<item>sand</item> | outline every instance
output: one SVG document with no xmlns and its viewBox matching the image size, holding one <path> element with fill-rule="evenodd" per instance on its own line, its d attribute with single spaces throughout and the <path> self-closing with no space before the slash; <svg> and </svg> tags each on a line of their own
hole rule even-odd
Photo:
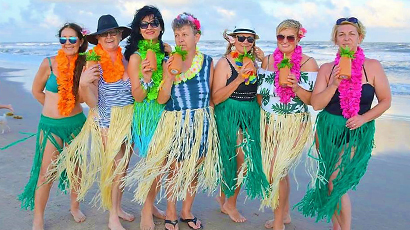
<svg viewBox="0 0 410 230">
<path fill-rule="evenodd" d="M 399 119 L 389 116 L 376 120 L 376 148 L 366 173 L 356 191 L 349 192 L 353 206 L 353 230 L 403 230 L 410 229 L 410 199 L 408 195 L 410 187 L 410 142 L 408 137 L 410 133 L 410 121 L 405 119 Z M 30 229 L 33 216 L 33 212 L 20 209 L 20 204 L 16 197 L 22 190 L 28 180 L 35 148 L 35 137 L 24 142 L 0 152 L 0 230 L 5 229 L 10 230 Z M 16 114 L 23 116 L 21 120 L 9 118 L 7 123 L 12 130 L 0 136 L 0 143 L 1 147 L 23 137 L 19 132 L 36 132 L 42 106 L 34 99 L 30 93 L 24 91 L 21 84 L 9 81 L 4 77 L 12 70 L 0 68 L 0 103 L 13 105 Z M 245 200 L 245 196 L 241 194 L 238 200 L 238 209 L 249 220 L 241 224 L 232 222 L 228 216 L 220 213 L 218 204 L 213 197 L 209 197 L 204 194 L 198 194 L 193 207 L 193 213 L 204 223 L 205 229 L 215 230 L 264 229 L 264 222 L 272 217 L 271 210 L 259 211 L 259 201 Z M 107 229 L 108 213 L 97 209 L 88 204 L 95 190 L 90 191 L 88 196 L 82 206 L 82 210 L 87 216 L 87 220 L 82 224 L 75 223 L 69 211 L 69 196 L 59 193 L 55 184 L 51 191 L 45 214 L 45 229 Z M 315 230 L 330 229 L 330 224 L 325 222 L 315 223 L 313 219 L 303 217 L 296 210 L 292 210 L 292 223 L 286 226 L 286 230 Z M 131 201 L 132 197 L 131 191 L 127 189 L 124 194 L 123 201 L 123 209 L 136 215 L 136 220 L 132 222 L 122 222 L 126 229 L 139 229 L 140 215 L 141 206 Z M 292 205 L 299 201 L 304 194 L 309 179 L 304 170 L 304 164 L 300 164 L 296 172 L 300 189 L 296 191 L 296 183 L 292 180 L 292 189 L 290 199 Z M 164 229 L 163 221 L 155 219 L 157 229 Z M 179 226 L 181 230 L 190 229 L 182 222 Z M 158 205 L 161 209 L 165 209 L 165 201 L 161 201 Z M 133 165 L 138 159 L 134 155 L 132 159 Z M 2 110 L 0 115 L 8 111 Z"/>
</svg>

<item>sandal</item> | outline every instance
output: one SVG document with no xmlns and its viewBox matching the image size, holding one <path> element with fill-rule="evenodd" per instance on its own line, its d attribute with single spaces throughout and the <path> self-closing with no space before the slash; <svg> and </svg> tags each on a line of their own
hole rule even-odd
<svg viewBox="0 0 410 230">
<path fill-rule="evenodd" d="M 165 223 L 166 224 L 170 224 L 174 226 L 174 229 L 177 224 L 178 224 L 178 220 L 167 220 L 166 218 Z M 165 230 L 169 230 L 166 226 L 165 229 Z"/>
<path fill-rule="evenodd" d="M 196 228 L 194 228 L 188 224 L 191 222 L 194 223 L 195 226 L 198 220 L 197 217 L 195 217 L 192 219 L 183 219 L 181 216 L 180 221 L 186 223 L 187 223 L 188 227 L 192 229 L 196 229 Z M 202 222 L 199 228 L 197 228 L 198 229 L 203 229 L 203 227 Z"/>
</svg>

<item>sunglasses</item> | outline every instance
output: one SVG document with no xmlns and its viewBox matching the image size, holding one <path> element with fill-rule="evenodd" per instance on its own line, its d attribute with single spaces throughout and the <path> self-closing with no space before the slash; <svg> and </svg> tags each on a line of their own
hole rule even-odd
<svg viewBox="0 0 410 230">
<path fill-rule="evenodd" d="M 250 36 L 246 37 L 247 36 L 236 36 L 238 40 L 238 41 L 242 43 L 246 40 L 249 42 L 247 43 L 253 43 L 255 41 L 254 37 Z"/>
<path fill-rule="evenodd" d="M 70 44 L 75 44 L 77 42 L 78 38 L 76 37 L 68 37 L 70 38 L 64 37 L 60 37 L 59 40 L 61 44 L 65 44 L 67 41 L 68 40 Z"/>
<path fill-rule="evenodd" d="M 149 26 L 151 26 L 151 28 L 157 28 L 160 24 L 159 20 L 157 19 L 152 20 L 154 21 L 148 22 L 142 21 L 140 24 L 140 29 L 148 29 Z"/>
<path fill-rule="evenodd" d="M 123 31 L 117 30 L 110 30 L 112 31 L 108 31 L 100 34 L 97 36 L 103 37 L 107 37 L 108 35 L 113 36 L 115 36 L 121 33 Z"/>
<path fill-rule="evenodd" d="M 284 41 L 285 37 L 287 40 L 287 41 L 293 43 L 291 42 L 295 42 L 295 36 L 291 35 L 293 36 L 285 36 L 280 34 L 275 37 L 277 37 L 277 41 L 281 42 Z"/>
<path fill-rule="evenodd" d="M 340 25 L 344 22 L 346 21 L 351 23 L 358 24 L 359 19 L 358 21 L 358 19 L 354 17 L 349 17 L 351 18 L 340 18 L 336 21 L 336 25 Z"/>
</svg>

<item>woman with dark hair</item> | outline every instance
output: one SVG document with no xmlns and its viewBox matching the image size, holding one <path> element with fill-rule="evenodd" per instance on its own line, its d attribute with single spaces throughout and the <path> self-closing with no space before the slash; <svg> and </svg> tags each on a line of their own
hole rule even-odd
<svg viewBox="0 0 410 230">
<path fill-rule="evenodd" d="M 164 22 L 160 12 L 155 6 L 145 6 L 137 10 L 131 25 L 131 34 L 127 41 L 126 49 L 124 54 L 125 58 L 129 61 L 127 71 L 132 87 L 132 94 L 135 99 L 134 107 L 133 128 L 133 137 L 134 143 L 140 157 L 146 157 L 148 145 L 154 133 L 164 107 L 164 105 L 158 103 L 157 100 L 160 84 L 163 78 L 163 68 L 162 66 L 165 55 L 170 53 L 170 46 L 163 43 L 162 38 L 164 31 Z M 152 215 L 165 220 L 165 214 L 154 206 L 155 197 L 157 192 L 157 183 L 153 183 L 150 193 L 144 203 L 141 213 L 141 219 L 140 228 L 144 230 L 147 229 L 154 229 L 155 225 L 152 218 Z M 156 60 L 151 60 L 147 58 L 148 49 L 155 52 Z M 128 177 L 127 184 L 133 184 L 133 175 L 137 170 L 133 170 Z"/>
<path fill-rule="evenodd" d="M 173 20 L 172 26 L 176 43 L 186 54 L 186 58 L 181 62 L 181 74 L 173 74 L 168 70 L 175 59 L 172 55 L 164 66 L 164 79 L 157 98 L 159 104 L 166 104 L 149 147 L 147 157 L 143 158 L 137 165 L 137 171 L 135 175 L 138 185 L 135 195 L 136 201 L 145 201 L 152 187 L 156 182 L 158 177 L 164 180 L 165 194 L 160 194 L 167 197 L 167 206 L 165 228 L 169 230 L 178 229 L 178 217 L 176 209 L 176 200 L 183 200 L 181 215 L 181 221 L 186 222 L 191 229 L 202 229 L 202 223 L 193 215 L 191 211 L 196 192 L 201 189 L 215 190 L 219 170 L 218 147 L 218 139 L 211 99 L 211 88 L 213 77 L 213 63 L 211 57 L 200 52 L 196 47 L 201 35 L 201 26 L 199 20 L 191 14 L 183 13 Z"/>
<path fill-rule="evenodd" d="M 34 209 L 33 229 L 44 229 L 44 213 L 52 183 L 47 181 L 46 177 L 50 164 L 62 150 L 65 145 L 69 144 L 80 131 L 86 119 L 81 107 L 80 102 L 83 100 L 79 94 L 79 83 L 85 61 L 84 57 L 77 55 L 81 52 L 85 52 L 88 46 L 87 40 L 83 34 L 83 30 L 79 25 L 72 23 L 67 23 L 59 30 L 58 35 L 61 47 L 56 56 L 45 58 L 41 64 L 33 82 L 32 91 L 33 95 L 43 106 L 37 133 L 36 146 L 36 152 L 34 158 L 29 181 L 25 187 L 23 193 L 19 195 L 19 199 L 22 203 L 21 207 L 27 209 Z M 75 190 L 71 191 L 71 206 L 70 210 L 76 222 L 84 222 L 85 216 L 79 208 L 79 204 Z M 68 181 L 64 171 L 60 177 L 59 188 L 65 192 L 68 186 Z M 99 72 L 94 70 L 87 70 L 82 75 L 92 75 Z"/>
<path fill-rule="evenodd" d="M 315 217 L 317 222 L 322 219 L 332 220 L 334 230 L 351 230 L 351 202 L 347 192 L 357 186 L 365 173 L 374 145 L 375 119 L 383 114 L 391 105 L 391 93 L 389 83 L 382 66 L 378 60 L 365 57 L 364 51 L 360 46 L 366 36 L 366 28 L 356 17 L 341 18 L 336 21 L 332 31 L 332 40 L 339 48 L 334 61 L 322 65 L 319 70 L 316 83 L 312 94 L 311 103 L 315 110 L 323 109 L 318 115 L 316 125 L 316 144 L 319 156 L 312 157 L 318 164 L 317 172 L 304 198 L 297 205 L 298 209 L 306 216 Z M 351 68 L 345 68 L 342 59 L 346 58 L 351 64 Z M 379 102 L 372 108 L 373 99 L 375 94 Z"/>
<path fill-rule="evenodd" d="M 259 127 L 260 119 L 260 108 L 256 99 L 257 87 L 256 70 L 257 66 L 255 59 L 263 60 L 264 54 L 260 48 L 256 46 L 256 41 L 259 37 L 253 29 L 243 28 L 236 28 L 233 32 L 228 34 L 224 31 L 224 37 L 228 42 L 227 50 L 224 57 L 219 60 L 215 68 L 215 78 L 213 84 L 213 92 L 212 97 L 215 104 L 215 111 L 218 133 L 220 138 L 222 170 L 221 195 L 217 199 L 221 207 L 221 212 L 228 214 L 234 222 L 245 222 L 246 218 L 242 216 L 236 208 L 237 198 L 239 194 L 241 186 L 246 186 L 247 196 L 251 198 L 263 197 L 263 194 L 267 192 L 269 185 L 262 168 L 262 162 L 260 144 L 260 131 Z"/>
</svg>

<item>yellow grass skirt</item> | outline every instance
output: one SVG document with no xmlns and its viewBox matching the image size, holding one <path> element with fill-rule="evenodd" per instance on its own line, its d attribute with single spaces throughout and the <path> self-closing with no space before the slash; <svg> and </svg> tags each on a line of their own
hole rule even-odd
<svg viewBox="0 0 410 230">
<path fill-rule="evenodd" d="M 53 165 L 54 169 L 49 174 L 49 179 L 52 180 L 63 171 L 66 170 L 70 185 L 70 189 L 74 189 L 78 194 L 78 200 L 83 200 L 85 196 L 94 183 L 98 180 L 100 189 L 94 197 L 92 201 L 104 209 L 110 209 L 112 204 L 111 197 L 112 185 L 116 176 L 124 173 L 128 165 L 130 156 L 132 152 L 132 137 L 131 128 L 133 113 L 133 105 L 129 105 L 122 107 L 111 107 L 110 127 L 105 131 L 99 126 L 98 117 L 98 110 L 95 108 L 90 110 L 86 121 L 80 133 L 72 142 L 69 146 L 65 148 Z M 118 161 L 114 161 L 123 144 L 125 144 L 125 155 Z"/>
<path fill-rule="evenodd" d="M 308 140 L 312 140 L 312 127 L 309 113 L 281 114 L 275 114 L 267 112 L 262 109 L 261 112 L 261 143 L 263 170 L 270 184 L 269 192 L 261 202 L 261 209 L 268 207 L 276 209 L 279 204 L 279 182 L 288 174 L 289 170 L 296 167 L 300 161 L 303 150 Z"/>
<path fill-rule="evenodd" d="M 192 109 L 177 111 L 164 111 L 162 114 L 156 130 L 149 146 L 147 157 L 141 159 L 134 169 L 125 180 L 125 184 L 130 185 L 138 184 L 134 194 L 134 200 L 140 203 L 144 202 L 152 185 L 157 177 L 160 179 L 159 187 L 163 183 L 165 189 L 161 190 L 159 199 L 169 195 L 169 199 L 174 200 L 183 200 L 187 197 L 188 192 L 192 194 L 202 189 L 211 192 L 215 191 L 217 187 L 217 182 L 220 177 L 220 168 L 218 152 L 219 146 L 216 124 L 214 117 L 213 107 L 208 108 Z M 197 186 L 191 187 L 191 183 L 197 181 Z"/>
</svg>

